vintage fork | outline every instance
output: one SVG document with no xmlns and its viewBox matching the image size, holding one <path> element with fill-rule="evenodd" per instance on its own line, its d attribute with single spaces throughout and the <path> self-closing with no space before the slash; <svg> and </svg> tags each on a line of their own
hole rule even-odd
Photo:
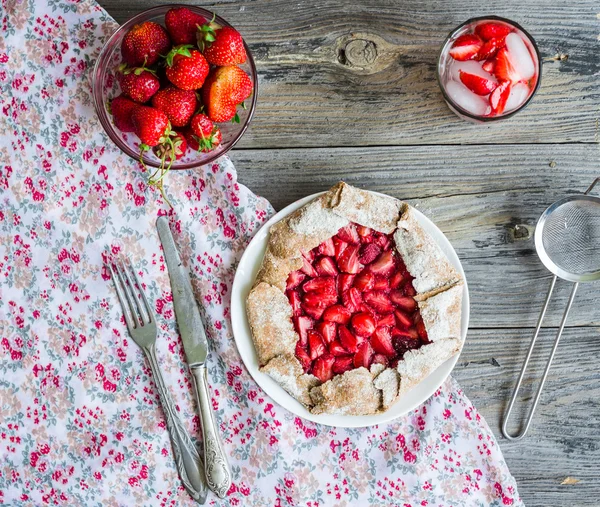
<svg viewBox="0 0 600 507">
<path fill-rule="evenodd" d="M 143 291 L 141 283 L 129 260 L 126 266 L 123 262 L 108 266 L 122 307 L 129 333 L 138 346 L 142 349 L 150 365 L 153 377 L 158 390 L 161 403 L 165 416 L 178 471 L 183 484 L 190 495 L 195 501 L 201 504 L 205 503 L 208 491 L 203 470 L 204 466 L 197 450 L 189 434 L 177 414 L 173 400 L 167 388 L 157 361 L 155 345 L 157 330 L 155 317 Z"/>
</svg>

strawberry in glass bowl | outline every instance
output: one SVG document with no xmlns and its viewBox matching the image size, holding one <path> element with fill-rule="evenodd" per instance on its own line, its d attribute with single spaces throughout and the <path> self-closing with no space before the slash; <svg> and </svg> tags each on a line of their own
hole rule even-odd
<svg viewBox="0 0 600 507">
<path fill-rule="evenodd" d="M 93 74 L 93 100 L 100 122 L 110 138 L 123 152 L 151 169 L 149 183 L 161 188 L 165 174 L 170 169 L 189 169 L 210 163 L 230 150 L 246 131 L 255 110 L 258 82 L 255 65 L 249 49 L 239 32 L 223 19 L 207 10 L 190 5 L 165 5 L 143 11 L 122 25 L 107 41 L 96 62 Z"/>
<path fill-rule="evenodd" d="M 437 68 L 437 76 L 444 98 L 450 109 L 463 119 L 474 122 L 486 122 L 509 118 L 524 108 L 532 99 L 540 85 L 542 65 L 540 54 L 534 39 L 518 24 L 507 19 L 494 16 L 487 16 L 469 20 L 451 32 L 442 47 Z"/>
</svg>

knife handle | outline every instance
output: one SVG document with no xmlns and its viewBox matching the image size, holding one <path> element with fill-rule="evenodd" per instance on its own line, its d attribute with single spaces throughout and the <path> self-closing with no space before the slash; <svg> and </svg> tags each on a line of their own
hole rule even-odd
<svg viewBox="0 0 600 507">
<path fill-rule="evenodd" d="M 193 499 L 200 504 L 204 504 L 208 493 L 202 467 L 202 461 L 196 448 L 189 434 L 177 414 L 173 400 L 167 388 L 158 363 L 154 344 L 143 348 L 151 368 L 165 417 L 178 472 L 184 487 Z"/>
<path fill-rule="evenodd" d="M 195 365 L 190 368 L 194 381 L 203 436 L 204 448 L 204 453 L 205 475 L 209 488 L 217 494 L 220 498 L 224 498 L 231 485 L 231 475 L 228 462 L 225 455 L 220 439 L 217 432 L 217 428 L 211 404 L 208 387 L 206 365 Z"/>
</svg>

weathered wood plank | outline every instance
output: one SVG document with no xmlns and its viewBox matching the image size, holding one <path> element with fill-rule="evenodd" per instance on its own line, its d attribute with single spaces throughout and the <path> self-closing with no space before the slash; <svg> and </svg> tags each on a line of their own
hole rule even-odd
<svg viewBox="0 0 600 507">
<path fill-rule="evenodd" d="M 246 38 L 256 58 L 260 77 L 259 103 L 253 124 L 240 143 L 240 147 L 355 146 L 368 145 L 578 142 L 598 143 L 598 105 L 600 101 L 600 55 L 597 38 L 600 31 L 597 15 L 600 9 L 596 0 L 557 3 L 550 0 L 513 0 L 495 3 L 493 12 L 523 24 L 537 40 L 544 58 L 542 86 L 533 103 L 513 119 L 490 126 L 471 125 L 457 118 L 444 104 L 435 76 L 438 51 L 447 33 L 458 24 L 473 16 L 489 14 L 490 6 L 453 0 L 438 2 L 376 0 L 349 2 L 326 0 L 315 2 L 289 2 L 285 0 L 256 0 L 251 2 L 214 2 L 211 7 L 235 25 Z M 159 2 L 144 0 L 100 0 L 101 4 L 120 22 L 136 13 Z M 557 54 L 569 55 L 565 61 L 552 59 Z M 366 60 L 362 47 L 372 49 Z"/>
<path fill-rule="evenodd" d="M 559 347 L 539 406 L 528 434 L 521 442 L 511 442 L 503 438 L 500 431 L 500 416 L 504 411 L 513 389 L 531 338 L 531 329 L 491 330 L 476 330 L 469 333 L 465 347 L 453 374 L 496 435 L 507 462 L 518 483 L 520 493 L 527 507 L 597 506 L 600 496 L 598 477 L 600 458 L 600 443 L 597 430 L 600 419 L 600 372 L 597 367 L 597 358 L 600 353 L 600 328 L 576 328 L 566 330 Z M 535 392 L 553 341 L 554 334 L 546 331 L 536 348 L 530 374 L 526 376 L 521 399 L 532 396 Z M 513 431 L 517 428 L 529 405 L 520 401 L 513 417 Z M 577 485 L 560 485 L 569 476 L 581 480 Z"/>
<path fill-rule="evenodd" d="M 471 327 L 495 327 L 535 326 L 551 277 L 536 255 L 531 234 L 527 239 L 514 241 L 515 225 L 523 224 L 533 228 L 544 209 L 565 194 L 583 191 L 599 173 L 597 147 L 581 145 L 505 146 L 371 148 L 367 155 L 363 149 L 239 150 L 232 154 L 241 181 L 270 200 L 277 210 L 303 196 L 326 189 L 340 179 L 364 188 L 382 192 L 409 201 L 436 222 L 454 245 L 465 268 L 472 298 Z M 600 324 L 599 284 L 581 284 L 568 326 Z M 549 310 L 546 325 L 558 325 L 570 288 L 568 282 L 558 282 L 557 295 Z"/>
</svg>

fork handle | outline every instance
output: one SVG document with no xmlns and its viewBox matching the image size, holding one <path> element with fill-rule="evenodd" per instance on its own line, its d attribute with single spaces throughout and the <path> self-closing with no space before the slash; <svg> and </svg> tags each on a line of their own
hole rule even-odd
<svg viewBox="0 0 600 507">
<path fill-rule="evenodd" d="M 228 462 L 218 435 L 217 429 L 208 389 L 207 372 L 205 364 L 191 366 L 190 368 L 195 386 L 202 430 L 204 447 L 205 473 L 206 478 L 209 488 L 217 494 L 220 498 L 224 498 L 231 485 L 231 475 Z"/>
<path fill-rule="evenodd" d="M 208 493 L 204 476 L 202 460 L 190 436 L 178 415 L 172 398 L 167 388 L 158 364 L 154 344 L 143 349 L 150 365 L 154 380 L 158 390 L 161 403 L 165 417 L 178 472 L 182 482 L 185 488 L 193 499 L 200 504 L 204 504 Z"/>
</svg>

